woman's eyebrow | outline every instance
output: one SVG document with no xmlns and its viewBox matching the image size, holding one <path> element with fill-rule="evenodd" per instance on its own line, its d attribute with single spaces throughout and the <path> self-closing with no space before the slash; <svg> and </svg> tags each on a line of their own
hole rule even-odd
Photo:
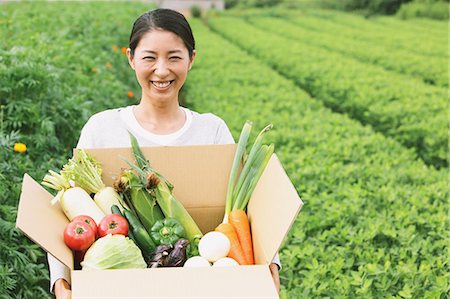
<svg viewBox="0 0 450 299">
<path fill-rule="evenodd" d="M 175 50 L 171 50 L 167 52 L 170 54 L 179 53 L 182 53 L 182 50 L 176 49 Z M 145 50 L 143 51 L 144 53 L 157 54 L 157 52 L 152 50 Z"/>
</svg>

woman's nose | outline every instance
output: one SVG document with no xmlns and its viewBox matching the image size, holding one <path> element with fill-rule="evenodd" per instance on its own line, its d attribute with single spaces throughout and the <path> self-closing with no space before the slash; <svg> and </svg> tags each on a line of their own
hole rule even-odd
<svg viewBox="0 0 450 299">
<path fill-rule="evenodd" d="M 162 59 L 159 59 L 156 63 L 154 72 L 158 77 L 163 78 L 169 75 L 170 72 L 166 61 Z"/>
</svg>

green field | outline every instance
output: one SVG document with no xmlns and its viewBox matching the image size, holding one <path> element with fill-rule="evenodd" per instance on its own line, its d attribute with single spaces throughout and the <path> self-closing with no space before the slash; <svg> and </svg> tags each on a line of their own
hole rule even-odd
<svg viewBox="0 0 450 299">
<path fill-rule="evenodd" d="M 448 298 L 450 290 L 449 252 L 448 115 L 448 51 L 444 44 L 449 31 L 445 21 L 415 20 L 402 21 L 391 17 L 367 19 L 345 13 L 321 10 L 293 11 L 261 9 L 210 14 L 202 20 L 190 19 L 197 44 L 197 57 L 182 93 L 182 104 L 196 111 L 216 113 L 226 121 L 236 141 L 245 120 L 250 119 L 257 128 L 273 122 L 274 128 L 267 136 L 305 204 L 281 249 L 281 298 Z M 0 5 L 0 191 L 0 298 L 51 298 L 48 288 L 48 273 L 45 253 L 14 228 L 23 173 L 27 172 L 39 181 L 49 169 L 58 169 L 70 157 L 83 124 L 96 111 L 137 103 L 140 90 L 121 48 L 127 46 L 131 25 L 137 16 L 149 9 L 144 3 L 13 3 Z M 13 152 L 15 142 L 27 144 L 27 154 Z M 127 97 L 130 90 L 135 96 Z"/>
</svg>

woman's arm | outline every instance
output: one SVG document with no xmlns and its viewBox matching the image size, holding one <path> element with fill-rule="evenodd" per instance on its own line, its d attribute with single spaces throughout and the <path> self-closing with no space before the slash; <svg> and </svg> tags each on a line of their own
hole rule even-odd
<svg viewBox="0 0 450 299">
<path fill-rule="evenodd" d="M 277 264 L 273 263 L 272 262 L 269 266 L 276 289 L 279 295 L 280 291 L 280 285 L 279 272 L 279 268 Z"/>
<path fill-rule="evenodd" d="M 55 298 L 58 299 L 71 299 L 72 297 L 72 293 L 70 285 L 65 279 L 61 278 L 62 279 L 58 279 L 55 283 L 54 290 Z"/>
</svg>

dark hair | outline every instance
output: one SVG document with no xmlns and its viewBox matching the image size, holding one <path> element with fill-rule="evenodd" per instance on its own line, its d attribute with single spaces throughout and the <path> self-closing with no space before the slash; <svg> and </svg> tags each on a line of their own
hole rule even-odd
<svg viewBox="0 0 450 299">
<path fill-rule="evenodd" d="M 130 35 L 129 46 L 131 50 L 131 55 L 134 56 L 134 52 L 143 35 L 152 30 L 159 29 L 169 31 L 174 33 L 182 39 L 189 53 L 189 56 L 192 57 L 195 46 L 195 42 L 190 25 L 182 14 L 176 11 L 169 9 L 155 9 L 147 12 L 142 15 L 135 21 Z"/>
</svg>

